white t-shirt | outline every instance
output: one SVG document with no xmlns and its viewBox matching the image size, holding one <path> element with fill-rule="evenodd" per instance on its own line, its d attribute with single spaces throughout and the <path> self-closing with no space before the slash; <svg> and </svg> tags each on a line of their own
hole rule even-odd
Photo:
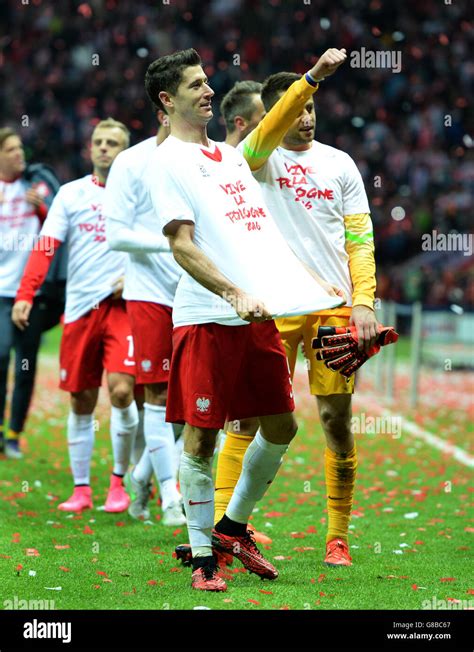
<svg viewBox="0 0 474 652">
<path fill-rule="evenodd" d="M 11 182 L 0 181 L 0 297 L 15 297 L 23 272 L 40 229 L 40 221 L 37 216 L 33 205 L 26 201 L 25 195 L 29 185 L 21 178 Z"/>
<path fill-rule="evenodd" d="M 128 300 L 150 301 L 172 307 L 177 284 L 182 271 L 175 261 L 166 238 L 162 234 L 148 193 L 142 179 L 149 157 L 157 149 L 156 137 L 152 137 L 120 153 L 113 163 L 107 180 L 103 211 L 106 218 L 106 234 L 109 245 L 114 249 L 128 251 L 125 277 L 124 298 Z M 157 253 L 145 253 L 149 251 L 156 251 L 158 248 L 168 250 Z"/>
<path fill-rule="evenodd" d="M 260 184 L 267 204 L 279 228 L 290 246 L 301 259 L 327 281 L 343 290 L 346 296 L 348 306 L 352 306 L 352 286 L 345 243 L 344 215 L 366 213 L 370 211 L 362 178 L 352 158 L 341 150 L 313 141 L 312 148 L 304 151 L 292 151 L 279 146 L 271 155 L 264 166 L 255 172 L 254 176 Z"/>
<path fill-rule="evenodd" d="M 231 146 L 210 142 L 209 148 L 169 136 L 150 158 L 145 179 L 158 218 L 163 228 L 170 222 L 176 220 L 192 221 L 195 225 L 194 242 L 214 263 L 222 274 L 243 291 L 262 301 L 273 316 L 304 314 L 340 305 L 340 299 L 329 296 L 311 276 L 288 246 L 270 214 L 259 186 L 242 155 Z M 173 317 L 175 326 L 213 322 L 229 325 L 248 324 L 241 320 L 228 302 L 206 289 L 184 271 L 179 281 L 174 304 Z"/>
<path fill-rule="evenodd" d="M 125 267 L 125 254 L 109 250 L 105 237 L 105 219 L 102 213 L 102 205 L 105 189 L 94 182 L 91 174 L 62 186 L 54 199 L 41 232 L 41 236 L 49 236 L 68 243 L 68 264 L 66 294 L 65 323 L 73 322 L 88 312 L 100 301 L 112 294 L 114 284 L 118 278 L 124 275 Z"/>
</svg>

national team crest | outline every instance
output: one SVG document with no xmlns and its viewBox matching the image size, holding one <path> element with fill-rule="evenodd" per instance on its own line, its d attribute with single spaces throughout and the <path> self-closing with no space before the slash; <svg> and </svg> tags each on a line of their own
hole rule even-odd
<svg viewBox="0 0 474 652">
<path fill-rule="evenodd" d="M 141 361 L 141 365 L 142 369 L 144 372 L 148 372 L 150 371 L 152 366 L 152 362 L 150 360 L 146 359 Z"/>
<path fill-rule="evenodd" d="M 207 397 L 198 397 L 196 400 L 196 404 L 197 410 L 201 413 L 209 413 L 210 411 L 211 400 Z"/>
</svg>

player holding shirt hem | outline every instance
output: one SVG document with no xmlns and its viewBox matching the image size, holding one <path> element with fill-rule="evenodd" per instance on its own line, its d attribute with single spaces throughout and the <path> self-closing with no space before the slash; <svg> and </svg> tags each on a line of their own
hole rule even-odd
<svg viewBox="0 0 474 652">
<path fill-rule="evenodd" d="M 110 118 L 98 123 L 92 135 L 91 146 L 93 174 L 63 185 L 54 200 L 40 234 L 40 241 L 47 242 L 48 246 L 33 252 L 26 266 L 11 317 L 18 328 L 23 329 L 27 326 L 35 293 L 45 278 L 55 252 L 61 243 L 67 241 L 69 254 L 66 293 L 65 323 L 60 347 L 60 388 L 71 393 L 71 406 L 67 426 L 69 456 L 75 486 L 72 496 L 57 508 L 63 511 L 79 512 L 93 507 L 90 483 L 90 468 L 95 432 L 93 416 L 104 369 L 107 373 L 107 382 L 112 406 L 110 423 L 114 462 L 105 508 L 108 512 L 123 512 L 129 505 L 130 500 L 123 486 L 123 477 L 129 465 L 130 453 L 138 422 L 138 412 L 133 393 L 135 366 L 133 355 L 133 341 L 124 302 L 121 298 L 125 260 L 123 255 L 109 251 L 105 239 L 105 226 L 101 208 L 106 178 L 113 160 L 129 144 L 129 133 L 125 125 Z"/>
<path fill-rule="evenodd" d="M 249 571 L 273 580 L 279 572 L 262 556 L 246 527 L 256 502 L 261 499 L 274 478 L 297 427 L 293 416 L 294 404 L 286 357 L 272 316 L 310 313 L 318 308 L 340 306 L 344 299 L 315 273 L 310 273 L 285 242 L 264 202 L 261 191 L 240 153 L 226 144 L 218 145 L 207 138 L 207 125 L 212 117 L 211 101 L 213 94 L 197 53 L 191 49 L 155 60 L 147 69 L 146 88 L 152 102 L 168 113 L 172 134 L 151 156 L 145 180 L 163 233 L 168 236 L 175 259 L 185 269 L 177 288 L 173 310 L 174 334 L 166 420 L 185 424 L 185 442 L 180 469 L 180 480 L 193 556 L 193 589 L 226 591 L 225 581 L 218 575 L 212 547 L 231 553 L 240 560 Z M 214 494 L 211 466 L 217 432 L 228 419 L 238 416 L 260 415 L 261 431 L 248 448 L 240 477 L 225 515 L 213 530 Z M 345 53 L 334 50 L 322 56 L 313 72 L 331 74 L 345 59 Z M 233 374 L 221 373 L 226 368 L 235 370 Z"/>
</svg>

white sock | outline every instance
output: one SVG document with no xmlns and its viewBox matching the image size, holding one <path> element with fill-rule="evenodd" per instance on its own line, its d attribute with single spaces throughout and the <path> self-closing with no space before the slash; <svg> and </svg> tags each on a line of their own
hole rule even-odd
<svg viewBox="0 0 474 652">
<path fill-rule="evenodd" d="M 265 440 L 259 431 L 250 444 L 243 458 L 242 471 L 227 508 L 226 515 L 231 519 L 239 523 L 246 524 L 257 501 L 263 497 L 274 478 L 282 462 L 282 457 L 287 450 L 289 444 L 274 444 Z"/>
<path fill-rule="evenodd" d="M 212 464 L 213 458 L 202 458 L 183 452 L 179 471 L 180 487 L 183 496 L 187 522 L 187 526 L 193 557 L 208 556 L 212 554 L 211 533 L 213 527 L 214 513 L 214 485 L 212 475 Z"/>
<path fill-rule="evenodd" d="M 153 469 L 148 449 L 145 448 L 140 459 L 133 469 L 132 474 L 135 481 L 144 483 L 149 484 L 153 473 Z"/>
<path fill-rule="evenodd" d="M 135 401 L 125 408 L 111 407 L 111 416 L 110 427 L 113 451 L 114 462 L 113 473 L 119 475 L 125 475 L 129 466 L 132 447 L 138 424 L 138 410 Z"/>
<path fill-rule="evenodd" d="M 72 473 L 75 485 L 80 484 L 90 485 L 90 465 L 95 435 L 93 424 L 93 414 L 87 415 L 78 415 L 70 411 L 67 424 L 67 433 L 70 463 Z"/>
<path fill-rule="evenodd" d="M 173 425 L 165 421 L 166 409 L 164 406 L 157 406 L 145 403 L 145 417 L 144 421 L 145 427 L 145 437 L 148 450 L 155 475 L 159 484 L 162 503 L 162 509 L 165 510 L 170 504 L 179 500 L 179 494 L 177 489 L 175 480 L 176 474 L 174 456 L 174 449 L 175 443 Z"/>
<path fill-rule="evenodd" d="M 144 410 L 140 409 L 138 412 L 138 419 L 139 419 L 131 456 L 131 461 L 133 465 L 137 465 L 139 462 L 145 449 L 144 426 Z"/>
</svg>

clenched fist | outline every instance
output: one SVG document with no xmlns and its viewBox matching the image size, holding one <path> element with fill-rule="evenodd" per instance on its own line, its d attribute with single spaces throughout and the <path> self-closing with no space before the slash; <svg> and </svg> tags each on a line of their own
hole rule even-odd
<svg viewBox="0 0 474 652">
<path fill-rule="evenodd" d="M 347 57 L 345 48 L 339 49 L 335 48 L 331 48 L 325 51 L 313 68 L 309 71 L 312 77 L 317 80 L 320 80 L 333 74 L 341 64 L 345 61 Z"/>
</svg>

